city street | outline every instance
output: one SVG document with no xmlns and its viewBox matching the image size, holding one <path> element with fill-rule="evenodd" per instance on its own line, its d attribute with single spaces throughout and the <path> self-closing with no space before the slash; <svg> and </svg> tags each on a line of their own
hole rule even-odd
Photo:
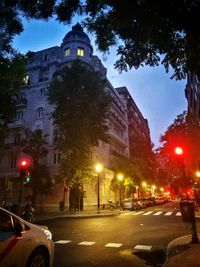
<svg viewBox="0 0 200 267">
<path fill-rule="evenodd" d="M 114 266 L 122 267 L 129 266 L 139 267 L 146 266 L 161 266 L 165 258 L 165 249 L 169 242 L 175 238 L 186 234 L 190 234 L 190 230 L 187 229 L 182 221 L 178 203 L 172 202 L 166 204 L 137 211 L 123 213 L 118 216 L 95 218 L 70 219 L 62 218 L 41 222 L 47 225 L 53 234 L 53 239 L 56 244 L 55 249 L 55 267 L 79 267 L 103 266 L 101 267 Z M 199 227 L 198 221 L 196 226 Z"/>
</svg>

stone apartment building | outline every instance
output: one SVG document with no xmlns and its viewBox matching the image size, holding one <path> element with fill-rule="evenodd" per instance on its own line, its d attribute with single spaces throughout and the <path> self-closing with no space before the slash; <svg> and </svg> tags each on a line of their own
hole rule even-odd
<svg viewBox="0 0 200 267">
<path fill-rule="evenodd" d="M 59 173 L 60 152 L 53 149 L 53 135 L 54 129 L 52 120 L 50 116 L 53 108 L 48 102 L 46 95 L 49 85 L 55 72 L 62 68 L 71 61 L 78 59 L 92 66 L 95 70 L 100 72 L 106 81 L 106 89 L 112 98 L 110 109 L 112 115 L 108 122 L 109 127 L 110 143 L 108 144 L 99 140 L 98 145 L 93 148 L 92 163 L 101 162 L 104 167 L 100 177 L 100 203 L 106 203 L 110 199 L 115 200 L 116 196 L 110 187 L 111 181 L 115 175 L 112 169 L 113 159 L 119 155 L 130 157 L 131 135 L 129 134 L 131 114 L 128 110 L 127 100 L 124 96 L 123 90 L 114 88 L 106 76 L 106 69 L 99 58 L 93 54 L 93 49 L 88 36 L 83 30 L 80 24 L 76 24 L 71 31 L 66 34 L 61 45 L 45 49 L 34 53 L 32 60 L 27 65 L 27 74 L 24 78 L 20 91 L 17 106 L 17 114 L 15 120 L 8 126 L 12 130 L 6 138 L 4 154 L 1 158 L 0 163 L 0 179 L 1 187 L 0 196 L 3 198 L 6 188 L 6 196 L 8 201 L 18 201 L 19 189 L 19 182 L 17 178 L 19 174 L 18 162 L 23 156 L 18 146 L 22 129 L 28 128 L 32 130 L 40 129 L 47 135 L 46 140 L 48 144 L 48 155 L 42 161 L 48 168 L 52 177 L 53 189 L 49 195 L 43 195 L 38 198 L 37 206 L 46 209 L 57 210 L 60 202 L 65 201 L 68 208 L 70 190 L 66 191 L 63 183 L 58 179 Z M 86 191 L 87 197 L 82 200 L 84 208 L 89 208 L 97 204 L 97 173 L 93 172 L 90 178 L 84 185 L 84 190 Z M 126 88 L 125 92 L 132 99 L 132 103 L 134 107 L 134 120 L 138 126 L 136 130 L 140 129 L 143 135 L 150 139 L 148 124 L 137 107 Z M 24 196 L 30 194 L 29 190 L 25 189 Z"/>
</svg>

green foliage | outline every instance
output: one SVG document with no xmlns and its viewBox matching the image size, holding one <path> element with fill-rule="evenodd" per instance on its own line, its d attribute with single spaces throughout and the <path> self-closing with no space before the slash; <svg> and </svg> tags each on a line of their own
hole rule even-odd
<svg viewBox="0 0 200 267">
<path fill-rule="evenodd" d="M 107 129 L 108 131 L 107 121 L 109 113 L 110 98 L 105 91 L 105 82 L 100 75 L 87 65 L 77 61 L 75 61 L 57 74 L 49 89 L 49 102 L 54 105 L 54 110 L 52 116 L 56 128 L 55 133 L 55 147 L 62 152 L 63 157 L 62 172 L 72 178 L 80 175 L 82 169 L 82 173 L 87 173 L 91 148 L 98 143 L 98 140 L 108 141 Z"/>
<path fill-rule="evenodd" d="M 184 79 L 188 71 L 200 73 L 200 38 L 198 26 L 200 7 L 200 3 L 198 0 L 182 1 L 183 0 L 155 1 L 149 0 L 139 1 L 135 0 L 131 1 L 131 9 L 129 0 L 120 1 L 90 0 L 85 1 L 77 0 L 63 1 L 47 0 L 39 1 L 33 0 L 29 1 L 23 0 L 17 0 L 13 1 L 3 1 L 0 5 L 0 9 L 1 43 L 2 51 L 8 52 L 12 52 L 12 40 L 15 35 L 23 31 L 22 17 L 40 19 L 48 19 L 54 15 L 59 22 L 70 23 L 75 14 L 84 15 L 83 23 L 87 26 L 88 30 L 95 34 L 97 44 L 100 50 L 104 51 L 108 51 L 111 46 L 120 43 L 118 50 L 119 58 L 114 66 L 120 71 L 126 71 L 131 68 L 138 68 L 145 65 L 152 66 L 156 66 L 162 63 L 167 73 L 171 66 L 174 72 L 171 78 L 180 79 Z"/>
<path fill-rule="evenodd" d="M 161 136 L 160 141 L 162 145 L 158 150 L 161 164 L 160 165 L 160 171 L 163 171 L 171 184 L 176 188 L 181 186 L 184 187 L 185 183 L 183 179 L 183 161 L 184 161 L 187 179 L 189 184 L 190 179 L 195 176 L 195 171 L 200 168 L 200 153 L 199 149 L 200 145 L 200 127 L 190 114 L 188 114 L 184 111 L 183 113 L 177 116 L 172 125 L 170 125 L 165 133 Z M 183 148 L 184 153 L 182 157 L 175 155 L 174 150 L 175 146 L 179 146 Z"/>
<path fill-rule="evenodd" d="M 200 39 L 199 31 L 195 29 L 198 22 L 198 16 L 200 9 L 200 3 L 198 0 L 186 1 L 179 0 L 175 1 L 153 1 L 149 0 L 141 1 L 132 0 L 130 9 L 130 1 L 98 1 L 88 0 L 86 8 L 88 16 L 86 19 L 86 25 L 90 31 L 95 33 L 96 37 L 96 42 L 100 50 L 107 51 L 111 45 L 116 44 L 120 41 L 121 44 L 118 49 L 119 59 L 114 66 L 120 71 L 127 70 L 132 67 L 136 69 L 145 65 L 156 66 L 162 63 L 167 73 L 170 67 L 175 71 L 171 78 L 181 79 L 185 78 L 188 70 L 196 72 L 200 72 L 200 56 L 200 50 L 199 43 Z"/>
<path fill-rule="evenodd" d="M 26 129 L 25 132 L 25 138 L 22 140 L 21 141 L 22 150 L 23 152 L 31 157 L 33 161 L 33 164 L 37 164 L 38 163 L 38 159 L 44 157 L 48 152 L 45 145 L 47 144 L 46 139 L 47 135 L 44 135 L 42 131 L 43 130 L 38 129 L 34 131 L 29 130 L 31 129 Z"/>
<path fill-rule="evenodd" d="M 14 116 L 16 111 L 16 106 L 15 108 L 16 103 L 15 101 L 19 88 L 22 84 L 23 77 L 25 73 L 25 64 L 27 61 L 27 57 L 20 54 L 17 54 L 9 58 L 5 58 L 0 56 L 0 115 L 1 127 L 6 126 L 8 122 L 10 122 Z"/>
</svg>

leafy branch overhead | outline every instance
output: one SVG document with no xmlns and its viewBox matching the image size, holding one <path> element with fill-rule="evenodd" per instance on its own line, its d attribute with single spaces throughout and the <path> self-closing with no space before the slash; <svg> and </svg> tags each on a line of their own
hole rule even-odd
<svg viewBox="0 0 200 267">
<path fill-rule="evenodd" d="M 198 26 L 200 9 L 200 2 L 196 0 L 185 1 L 181 0 L 158 1 L 146 0 L 134 0 L 130 2 L 129 0 L 120 1 L 92 0 L 61 1 L 49 0 L 38 1 L 34 0 L 29 1 L 23 0 L 15 1 L 2 1 L 0 11 L 0 23 L 2 27 L 0 44 L 4 53 L 10 52 L 13 37 L 23 31 L 22 17 L 40 19 L 47 19 L 54 16 L 59 22 L 70 23 L 74 15 L 83 15 L 83 23 L 89 31 L 95 34 L 96 39 L 96 43 L 101 51 L 108 51 L 111 46 L 118 44 L 118 59 L 114 67 L 121 71 L 126 71 L 131 68 L 138 68 L 145 65 L 152 66 L 156 66 L 162 63 L 167 73 L 171 67 L 174 73 L 171 78 L 180 79 L 185 78 L 188 71 L 200 73 L 200 31 Z"/>
</svg>

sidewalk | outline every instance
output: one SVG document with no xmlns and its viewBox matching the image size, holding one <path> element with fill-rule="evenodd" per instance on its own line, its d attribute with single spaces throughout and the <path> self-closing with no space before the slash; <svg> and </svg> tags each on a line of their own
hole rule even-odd
<svg viewBox="0 0 200 267">
<path fill-rule="evenodd" d="M 49 213 L 40 214 L 36 214 L 36 222 L 38 222 L 49 219 L 62 218 L 69 218 L 73 219 L 78 218 L 99 217 L 114 216 L 121 214 L 121 213 L 125 211 L 122 211 L 118 209 L 114 209 L 113 211 L 107 210 L 100 210 L 100 213 L 97 213 L 97 210 L 93 210 L 79 211 L 73 213 L 67 212 L 63 212 L 61 211 Z"/>
<path fill-rule="evenodd" d="M 167 258 L 165 262 L 162 266 L 163 267 L 200 267 L 200 243 L 196 244 L 191 244 L 192 236 L 192 234 L 184 236 L 175 239 L 171 241 L 168 245 L 166 252 L 167 256 Z M 196 211 L 195 213 L 197 220 L 200 219 L 200 211 Z M 200 233 L 198 233 L 198 238 L 200 242 Z"/>
</svg>

